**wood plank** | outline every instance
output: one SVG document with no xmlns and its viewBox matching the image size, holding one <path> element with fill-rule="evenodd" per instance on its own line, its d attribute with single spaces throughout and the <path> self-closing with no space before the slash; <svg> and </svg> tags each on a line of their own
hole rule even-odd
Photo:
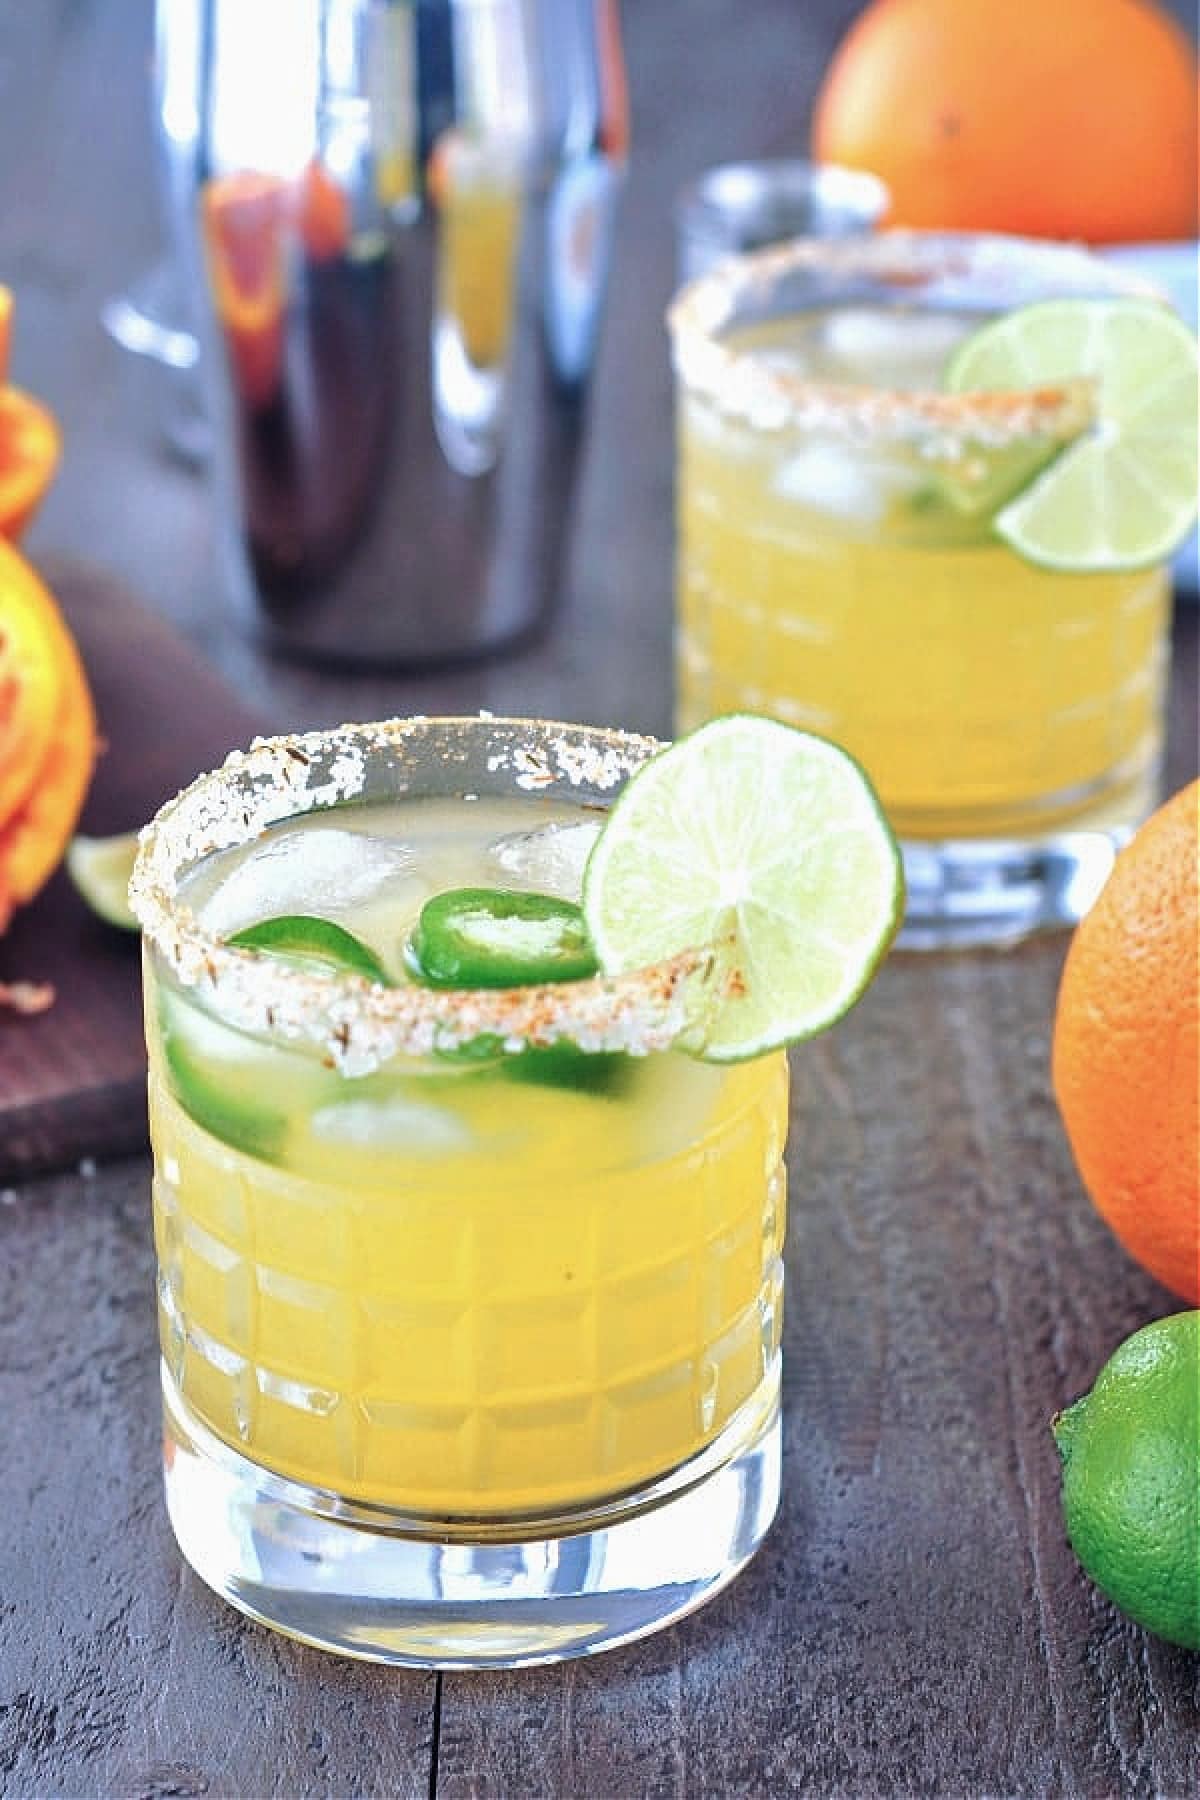
<svg viewBox="0 0 1200 1800">
<path fill-rule="evenodd" d="M 161 1438 L 147 1166 L 140 1160 L 112 1168 L 99 1180 L 47 1179 L 0 1206 L 0 1400 L 5 1446 L 0 1462 L 0 1635 L 0 1793 L 18 1797 L 69 1795 L 167 1800 L 173 1796 L 424 1796 L 428 1790 L 435 1679 L 324 1656 L 255 1626 L 221 1602 L 181 1564 L 161 1501 Z"/>
<path fill-rule="evenodd" d="M 727 1593 L 670 1633 L 581 1666 L 444 1680 L 439 1795 L 702 1794 L 1185 1792 L 1195 1778 L 1200 1705 L 1193 1659 L 1122 1621 L 1081 1576 L 1062 1529 L 1050 1415 L 1089 1385 L 1104 1347 L 1178 1304 L 1126 1258 L 1082 1195 L 1048 1090 L 1051 1007 L 1065 944 L 1061 937 L 998 958 L 894 958 L 853 1016 L 797 1056 L 790 1141 L 782 1513 L 762 1552 Z"/>
<path fill-rule="evenodd" d="M 0 941 L 0 979 L 31 979 L 53 983 L 57 998 L 51 1010 L 32 1019 L 0 1013 L 0 1178 L 141 1149 L 147 1142 L 137 940 L 93 918 L 62 870 Z M 189 645 L 120 586 L 87 568 L 62 561 L 45 563 L 43 572 L 77 635 L 94 693 L 104 745 L 81 827 L 100 836 L 142 825 L 179 786 L 254 734 L 252 713 Z"/>
</svg>

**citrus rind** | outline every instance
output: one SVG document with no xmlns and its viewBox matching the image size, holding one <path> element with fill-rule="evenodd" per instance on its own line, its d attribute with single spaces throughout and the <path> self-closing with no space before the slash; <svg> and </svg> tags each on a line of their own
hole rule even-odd
<svg viewBox="0 0 1200 1800">
<path fill-rule="evenodd" d="M 744 1060 L 813 1036 L 842 1017 L 862 994 L 886 952 L 903 912 L 903 879 L 898 848 L 867 778 L 850 756 L 828 741 L 755 715 L 724 715 L 668 747 L 632 776 L 599 835 L 585 873 L 583 907 L 594 947 L 604 973 L 618 975 L 690 946 L 713 946 L 722 968 L 708 1007 L 683 1047 L 714 1063 Z"/>
<path fill-rule="evenodd" d="M 69 843 L 64 860 L 68 876 L 82 899 L 95 915 L 109 924 L 135 933 L 139 928 L 128 903 L 127 890 L 138 847 L 137 833 L 129 833 L 99 838 L 78 833 Z"/>
<path fill-rule="evenodd" d="M 1166 561 L 1194 526 L 1197 502 L 1197 348 L 1195 336 L 1167 307 L 1150 299 L 1045 300 L 1009 313 L 983 327 L 959 347 L 946 370 L 946 385 L 955 393 L 1037 388 L 1082 376 L 1095 383 L 1097 420 L 998 512 L 993 522 L 997 535 L 1025 559 L 1047 569 L 1081 572 L 1134 570 Z"/>
</svg>

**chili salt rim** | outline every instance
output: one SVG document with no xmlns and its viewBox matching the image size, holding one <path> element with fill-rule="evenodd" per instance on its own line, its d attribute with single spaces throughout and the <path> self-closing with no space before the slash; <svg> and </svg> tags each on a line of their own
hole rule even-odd
<svg viewBox="0 0 1200 1800">
<path fill-rule="evenodd" d="M 927 296 L 947 307 L 979 302 L 982 290 L 1000 311 L 1046 298 L 1136 296 L 1162 298 L 1148 283 L 1107 265 L 1081 246 L 1002 235 L 892 230 L 833 239 L 805 238 L 724 260 L 682 289 L 667 313 L 675 371 L 687 391 L 704 395 L 725 413 L 766 431 L 795 427 L 825 431 L 859 444 L 880 438 L 918 441 L 927 454 L 954 459 L 974 447 L 999 448 L 1031 438 L 1067 442 L 1095 420 L 1093 385 L 1086 377 L 1040 388 L 957 393 L 879 388 L 818 381 L 767 364 L 753 351 L 741 351 L 720 340 L 747 302 L 766 303 L 781 279 L 808 272 L 848 283 L 868 281 L 902 295 Z M 837 304 L 840 298 L 870 301 L 871 294 L 843 296 L 815 294 L 814 304 Z"/>
<path fill-rule="evenodd" d="M 653 738 L 564 723 L 480 715 L 476 718 L 414 717 L 259 739 L 180 791 L 142 831 L 129 889 L 130 905 L 147 939 L 178 981 L 229 1023 L 257 1035 L 301 1043 L 319 1051 L 348 1076 L 366 1075 L 399 1056 L 424 1056 L 453 1049 L 483 1034 L 495 1034 L 511 1050 L 568 1038 L 586 1051 L 622 1051 L 640 1055 L 669 1048 L 695 1022 L 715 976 L 716 956 L 709 948 L 691 948 L 646 969 L 576 982 L 498 989 L 439 990 L 417 986 L 383 987 L 361 977 L 297 967 L 253 950 L 232 946 L 204 928 L 179 895 L 180 881 L 205 855 L 251 843 L 268 827 L 363 797 L 372 758 L 387 758 L 403 798 L 406 752 L 441 736 L 440 761 L 478 762 L 481 738 L 487 745 L 487 772 L 510 770 L 514 787 L 531 793 L 562 784 L 601 794 L 615 789 L 662 745 Z"/>
</svg>

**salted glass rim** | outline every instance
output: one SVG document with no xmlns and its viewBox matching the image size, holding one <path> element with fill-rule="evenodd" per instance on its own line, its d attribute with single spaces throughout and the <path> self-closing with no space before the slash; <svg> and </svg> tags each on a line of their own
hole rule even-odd
<svg viewBox="0 0 1200 1800">
<path fill-rule="evenodd" d="M 327 1057 L 346 1075 L 365 1075 L 396 1058 L 427 1057 L 489 1034 L 504 1040 L 507 1050 L 568 1038 L 585 1050 L 645 1054 L 671 1047 L 694 1021 L 716 964 L 712 950 L 699 946 L 628 974 L 507 989 L 435 989 L 414 985 L 384 987 L 354 975 L 305 967 L 225 942 L 203 926 L 181 895 L 180 885 L 207 855 L 253 843 L 266 828 L 363 798 L 372 768 L 384 768 L 395 785 L 394 799 L 420 794 L 418 752 L 436 745 L 444 763 L 464 768 L 463 794 L 479 791 L 469 780 L 472 754 L 490 776 L 510 777 L 513 794 L 576 790 L 588 799 L 616 793 L 632 772 L 663 746 L 653 737 L 598 727 L 484 714 L 471 717 L 411 717 L 257 739 L 181 790 L 142 830 L 129 888 L 130 905 L 147 941 L 178 983 L 221 1019 L 258 1036 L 306 1045 Z"/>
<path fill-rule="evenodd" d="M 1082 245 L 995 233 L 935 232 L 894 229 L 829 238 L 805 237 L 728 257 L 680 289 L 666 313 L 675 371 L 684 392 L 706 396 L 723 412 L 763 431 L 800 427 L 867 441 L 877 437 L 916 440 L 952 457 L 970 446 L 998 447 L 1031 439 L 1069 440 L 1094 420 L 1092 383 L 1084 378 L 1036 388 L 956 393 L 841 384 L 809 378 L 724 341 L 723 336 L 752 307 L 755 317 L 770 317 L 770 302 L 784 284 L 807 275 L 846 284 L 846 290 L 814 291 L 813 304 L 867 303 L 873 296 L 855 283 L 945 307 L 978 305 L 984 293 L 995 312 L 1047 298 L 1132 296 L 1163 298 L 1148 282 L 1104 262 Z"/>
</svg>

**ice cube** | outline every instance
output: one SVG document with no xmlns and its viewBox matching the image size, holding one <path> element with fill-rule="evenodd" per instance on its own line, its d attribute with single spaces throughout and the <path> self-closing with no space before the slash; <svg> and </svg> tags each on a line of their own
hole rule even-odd
<svg viewBox="0 0 1200 1800">
<path fill-rule="evenodd" d="M 273 834 L 257 845 L 197 908 L 201 925 L 221 937 L 264 918 L 303 912 L 342 922 L 375 899 L 391 884 L 404 884 L 416 865 L 416 850 L 403 842 L 330 827 L 292 829 Z"/>
<path fill-rule="evenodd" d="M 835 446 L 813 443 L 806 446 L 780 464 L 772 479 L 773 491 L 783 499 L 827 515 L 868 525 L 877 521 L 886 509 L 889 494 L 869 465 L 851 451 Z"/>
<path fill-rule="evenodd" d="M 842 307 L 829 314 L 822 335 L 823 358 L 842 367 L 828 372 L 848 381 L 907 388 L 940 388 L 941 374 L 951 353 L 970 328 L 961 317 L 953 314 L 881 307 Z"/>
<path fill-rule="evenodd" d="M 789 379 L 809 376 L 812 372 L 812 356 L 805 343 L 784 341 L 754 347 L 754 361 L 760 366 Z"/>
<path fill-rule="evenodd" d="M 504 872 L 508 882 L 576 903 L 581 897 L 586 864 L 603 822 L 597 818 L 574 822 L 554 822 L 531 831 L 506 834 L 490 843 L 489 852 Z"/>
<path fill-rule="evenodd" d="M 393 1096 L 386 1099 L 355 1098 L 325 1106 L 314 1113 L 311 1120 L 312 1135 L 325 1142 L 349 1148 L 415 1155 L 438 1155 L 471 1147 L 472 1134 L 462 1118 L 450 1110 L 427 1103 Z"/>
</svg>

